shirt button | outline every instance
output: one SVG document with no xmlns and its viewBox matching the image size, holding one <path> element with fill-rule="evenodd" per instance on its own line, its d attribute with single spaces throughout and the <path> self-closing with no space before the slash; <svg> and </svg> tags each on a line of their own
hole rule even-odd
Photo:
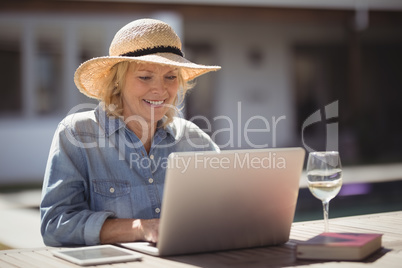
<svg viewBox="0 0 402 268">
<path fill-rule="evenodd" d="M 111 192 L 109 193 L 114 193 L 115 191 L 115 190 L 112 186 L 109 191 Z"/>
<path fill-rule="evenodd" d="M 149 178 L 148 182 L 149 180 L 149 184 L 150 182 L 152 184 L 154 180 L 151 178 Z"/>
<path fill-rule="evenodd" d="M 160 213 L 161 209 L 160 211 L 160 208 L 156 208 L 155 211 L 156 213 Z"/>
<path fill-rule="evenodd" d="M 150 155 L 150 159 L 153 160 L 154 159 L 154 155 Z"/>
</svg>

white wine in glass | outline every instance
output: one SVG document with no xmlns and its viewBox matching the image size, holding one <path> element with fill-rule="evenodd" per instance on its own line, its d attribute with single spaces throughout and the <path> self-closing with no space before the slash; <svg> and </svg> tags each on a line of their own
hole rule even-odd
<svg viewBox="0 0 402 268">
<path fill-rule="evenodd" d="M 307 166 L 307 173 L 308 185 L 309 189 L 314 196 L 322 201 L 323 207 L 324 216 L 325 232 L 329 231 L 328 223 L 329 209 L 329 201 L 335 197 L 339 192 L 341 188 L 342 184 L 342 169 L 340 160 L 339 153 L 335 151 L 329 152 L 311 152 L 308 159 Z"/>
</svg>

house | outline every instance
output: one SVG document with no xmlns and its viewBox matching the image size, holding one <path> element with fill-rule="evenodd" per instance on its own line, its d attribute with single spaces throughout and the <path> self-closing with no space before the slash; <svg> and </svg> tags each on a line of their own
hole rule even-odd
<svg viewBox="0 0 402 268">
<path fill-rule="evenodd" d="M 97 103 L 79 93 L 73 82 L 74 71 L 84 60 L 107 54 L 109 45 L 115 32 L 128 22 L 145 16 L 160 19 L 172 25 L 183 40 L 186 57 L 199 63 L 222 65 L 222 70 L 198 79 L 196 86 L 187 97 L 182 115 L 195 122 L 208 132 L 222 149 L 300 146 L 316 150 L 340 148 L 345 163 L 356 164 L 379 162 L 400 162 L 402 154 L 402 126 L 399 117 L 402 111 L 399 101 L 402 96 L 400 72 L 402 53 L 402 2 L 389 0 L 377 1 L 297 1 L 261 0 L 239 1 L 235 0 L 173 1 L 32 1 L 3 1 L 0 5 L 0 49 L 2 92 L 0 103 L 0 184 L 31 183 L 40 185 L 52 137 L 59 121 L 69 113 L 92 107 Z"/>
</svg>

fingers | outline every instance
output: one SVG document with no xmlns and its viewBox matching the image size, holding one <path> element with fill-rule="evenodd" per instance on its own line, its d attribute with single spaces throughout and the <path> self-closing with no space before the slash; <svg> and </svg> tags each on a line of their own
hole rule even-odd
<svg viewBox="0 0 402 268">
<path fill-rule="evenodd" d="M 141 220 L 141 227 L 144 235 L 144 239 L 147 241 L 154 243 L 157 243 L 158 239 L 159 219 L 150 219 L 146 220 Z"/>
</svg>

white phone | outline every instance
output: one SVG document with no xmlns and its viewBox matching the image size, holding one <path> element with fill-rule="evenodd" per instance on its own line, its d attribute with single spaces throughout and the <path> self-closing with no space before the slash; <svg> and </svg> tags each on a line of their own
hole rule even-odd
<svg viewBox="0 0 402 268">
<path fill-rule="evenodd" d="M 75 248 L 64 249 L 52 251 L 52 254 L 55 256 L 66 260 L 82 266 L 113 263 L 120 262 L 136 261 L 141 260 L 142 256 L 140 253 L 134 251 L 121 248 L 116 246 L 110 245 L 101 245 L 99 246 L 91 246 Z"/>
</svg>

